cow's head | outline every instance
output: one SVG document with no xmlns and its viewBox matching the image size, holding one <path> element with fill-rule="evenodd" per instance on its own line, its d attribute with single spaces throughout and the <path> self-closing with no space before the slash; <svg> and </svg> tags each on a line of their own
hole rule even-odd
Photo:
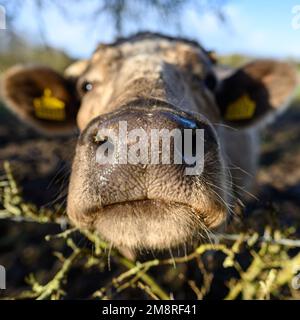
<svg viewBox="0 0 300 320">
<path fill-rule="evenodd" d="M 198 45 L 192 42 L 155 35 L 144 34 L 99 47 L 90 60 L 78 63 L 67 70 L 64 77 L 45 67 L 14 67 L 3 76 L 2 89 L 3 96 L 11 109 L 26 121 L 42 131 L 57 134 L 73 130 L 78 125 L 80 132 L 69 187 L 67 213 L 75 225 L 96 230 L 106 239 L 116 246 L 134 248 L 164 249 L 188 242 L 224 225 L 228 216 L 228 209 L 231 204 L 232 187 L 226 159 L 222 152 L 223 137 L 218 132 L 218 126 L 224 124 L 242 130 L 256 125 L 286 105 L 296 85 L 296 72 L 288 64 L 271 60 L 258 60 L 244 66 L 222 80 L 218 78 L 214 64 L 209 54 Z M 191 130 L 191 146 L 193 153 L 188 155 L 170 139 L 171 160 L 179 156 L 182 162 L 166 164 L 159 155 L 155 164 L 149 161 L 152 143 L 137 146 L 138 141 L 128 136 L 132 129 L 141 129 L 150 136 L 154 129 L 170 131 L 175 129 L 183 134 L 185 128 Z M 187 174 L 186 169 L 191 167 L 188 158 L 196 154 L 198 143 L 196 129 L 204 129 L 204 155 L 203 170 L 197 174 Z M 101 158 L 118 160 L 120 156 L 118 147 L 126 137 L 128 147 L 135 151 L 140 162 L 101 162 Z M 111 139 L 108 132 L 119 132 L 121 122 L 126 123 L 128 135 Z M 162 139 L 158 140 L 158 151 L 164 152 Z M 98 158 L 101 146 L 107 148 Z M 242 146 L 236 145 L 237 150 Z"/>
</svg>

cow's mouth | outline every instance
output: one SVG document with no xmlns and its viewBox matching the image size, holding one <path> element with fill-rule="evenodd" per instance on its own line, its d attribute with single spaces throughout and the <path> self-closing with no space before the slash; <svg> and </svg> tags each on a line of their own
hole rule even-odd
<svg viewBox="0 0 300 320">
<path fill-rule="evenodd" d="M 179 207 L 185 208 L 191 211 L 199 221 L 204 221 L 205 213 L 195 208 L 188 204 L 183 202 L 173 201 L 169 201 L 158 199 L 150 199 L 144 198 L 146 199 L 140 199 L 134 200 L 118 202 L 106 205 L 101 208 L 101 213 L 105 215 L 107 214 L 109 215 L 116 210 L 121 210 L 125 213 L 126 212 L 134 214 L 145 215 L 150 209 L 153 214 L 160 212 L 158 211 L 167 210 L 172 207 L 181 208 Z"/>
<path fill-rule="evenodd" d="M 197 239 L 207 238 L 209 232 L 223 225 L 227 215 L 225 208 L 215 208 L 214 219 L 212 219 L 212 215 L 204 210 L 202 211 L 186 203 L 174 201 L 167 201 L 159 199 L 139 199 L 135 200 L 106 204 L 105 206 L 89 208 L 87 211 L 92 219 L 92 228 L 102 236 L 105 240 L 118 247 L 127 247 L 133 249 L 147 248 L 156 250 L 174 247 L 186 243 L 190 243 Z"/>
</svg>

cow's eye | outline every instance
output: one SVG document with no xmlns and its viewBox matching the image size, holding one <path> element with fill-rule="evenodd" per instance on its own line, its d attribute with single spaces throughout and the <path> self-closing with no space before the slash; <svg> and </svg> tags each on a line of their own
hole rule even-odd
<svg viewBox="0 0 300 320">
<path fill-rule="evenodd" d="M 93 83 L 92 83 L 88 81 L 84 81 L 81 85 L 81 90 L 84 94 L 92 90 L 93 88 Z"/>
<path fill-rule="evenodd" d="M 217 80 L 214 74 L 212 73 L 208 73 L 205 78 L 204 81 L 204 82 L 206 86 L 209 90 L 214 91 L 215 88 L 217 84 Z"/>
</svg>

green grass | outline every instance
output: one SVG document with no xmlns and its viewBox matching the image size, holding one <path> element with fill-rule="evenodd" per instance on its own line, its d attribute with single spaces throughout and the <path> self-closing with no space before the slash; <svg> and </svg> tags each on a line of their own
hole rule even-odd
<svg viewBox="0 0 300 320">
<path fill-rule="evenodd" d="M 63 51 L 52 48 L 40 46 L 34 46 L 29 44 L 23 40 L 15 39 L 6 49 L 1 51 L 0 56 L 0 74 L 7 69 L 12 66 L 16 64 L 43 64 L 53 68 L 58 71 L 63 71 L 73 60 L 65 53 Z"/>
<path fill-rule="evenodd" d="M 68 295 L 66 290 L 70 273 L 74 270 L 80 270 L 76 277 L 72 277 L 72 284 L 84 282 L 86 274 L 92 269 L 96 270 L 100 275 L 106 273 L 107 281 L 85 298 L 90 299 L 110 299 L 131 298 L 130 290 L 138 291 L 140 297 L 151 299 L 171 299 L 182 296 L 183 292 L 189 292 L 189 296 L 195 299 L 205 299 L 211 292 L 214 279 L 222 279 L 227 290 L 223 297 L 228 300 L 237 299 L 299 299 L 299 292 L 293 287 L 300 263 L 300 241 L 296 239 L 296 227 L 289 227 L 278 224 L 273 213 L 266 210 L 260 214 L 269 221 L 261 231 L 253 229 L 257 221 L 257 216 L 243 220 L 244 231 L 239 227 L 224 235 L 219 235 L 217 244 L 208 243 L 199 245 L 187 255 L 160 259 L 156 258 L 142 262 L 131 261 L 96 235 L 86 230 L 77 230 L 70 227 L 65 231 L 56 235 L 45 235 L 45 242 L 41 241 L 40 246 L 45 245 L 50 242 L 59 240 L 64 242 L 68 253 L 59 251 L 53 252 L 58 261 L 59 268 L 51 268 L 46 271 L 52 277 L 43 283 L 32 273 L 26 277 L 27 288 L 3 298 L 16 299 L 62 299 Z M 0 183 L 0 203 L 3 208 L 0 212 L 0 219 L 11 219 L 20 223 L 31 223 L 40 224 L 55 223 L 62 224 L 61 219 L 67 219 L 62 215 L 63 209 L 53 211 L 42 209 L 24 201 L 18 185 L 13 176 L 9 163 L 4 163 L 6 175 Z M 78 231 L 85 240 L 78 241 Z M 209 267 L 204 261 L 209 254 Z M 111 268 L 111 276 L 107 276 L 107 270 Z M 93 246 L 81 245 L 88 242 Z M 192 272 L 186 272 L 190 268 L 194 268 Z M 247 257 L 245 262 L 241 257 Z M 293 255 L 289 254 L 293 248 Z"/>
</svg>

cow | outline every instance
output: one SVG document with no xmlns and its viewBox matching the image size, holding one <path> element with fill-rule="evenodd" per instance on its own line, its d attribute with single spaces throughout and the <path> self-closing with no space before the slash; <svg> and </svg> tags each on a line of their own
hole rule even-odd
<svg viewBox="0 0 300 320">
<path fill-rule="evenodd" d="M 238 199 L 252 190 L 259 151 L 259 132 L 278 114 L 286 109 L 295 91 L 298 81 L 295 68 L 288 63 L 271 59 L 257 59 L 234 70 L 221 69 L 213 54 L 194 41 L 152 33 L 140 33 L 130 37 L 118 39 L 115 43 L 99 45 L 90 59 L 76 62 L 68 68 L 63 75 L 45 66 L 31 65 L 18 65 L 6 71 L 1 80 L 1 95 L 6 104 L 18 117 L 44 134 L 51 135 L 73 134 L 80 130 L 68 188 L 67 213 L 72 223 L 79 228 L 93 230 L 115 247 L 133 252 L 144 249 L 160 251 L 187 244 L 193 244 L 215 232 L 224 230 L 232 214 L 232 210 Z M 202 170 L 195 174 L 186 174 L 186 169 L 192 167 L 185 158 L 182 150 L 175 148 L 175 138 L 170 140 L 170 149 L 174 159 L 175 149 L 183 160 L 177 163 L 163 163 L 160 157 L 156 163 L 138 161 L 134 163 L 102 162 L 96 161 L 99 148 L 105 144 L 107 155 L 126 135 L 110 141 L 108 135 L 98 134 L 104 130 L 116 132 L 122 123 L 126 123 L 127 130 L 143 129 L 147 134 L 153 131 L 191 130 L 192 146 L 194 152 L 200 142 L 204 145 L 202 157 Z M 196 130 L 201 130 L 204 138 L 199 142 L 194 139 Z M 148 155 L 152 142 L 143 150 L 136 150 L 137 154 L 143 151 Z M 137 142 L 129 139 L 127 147 Z M 114 158 L 119 156 L 112 152 Z"/>
</svg>

